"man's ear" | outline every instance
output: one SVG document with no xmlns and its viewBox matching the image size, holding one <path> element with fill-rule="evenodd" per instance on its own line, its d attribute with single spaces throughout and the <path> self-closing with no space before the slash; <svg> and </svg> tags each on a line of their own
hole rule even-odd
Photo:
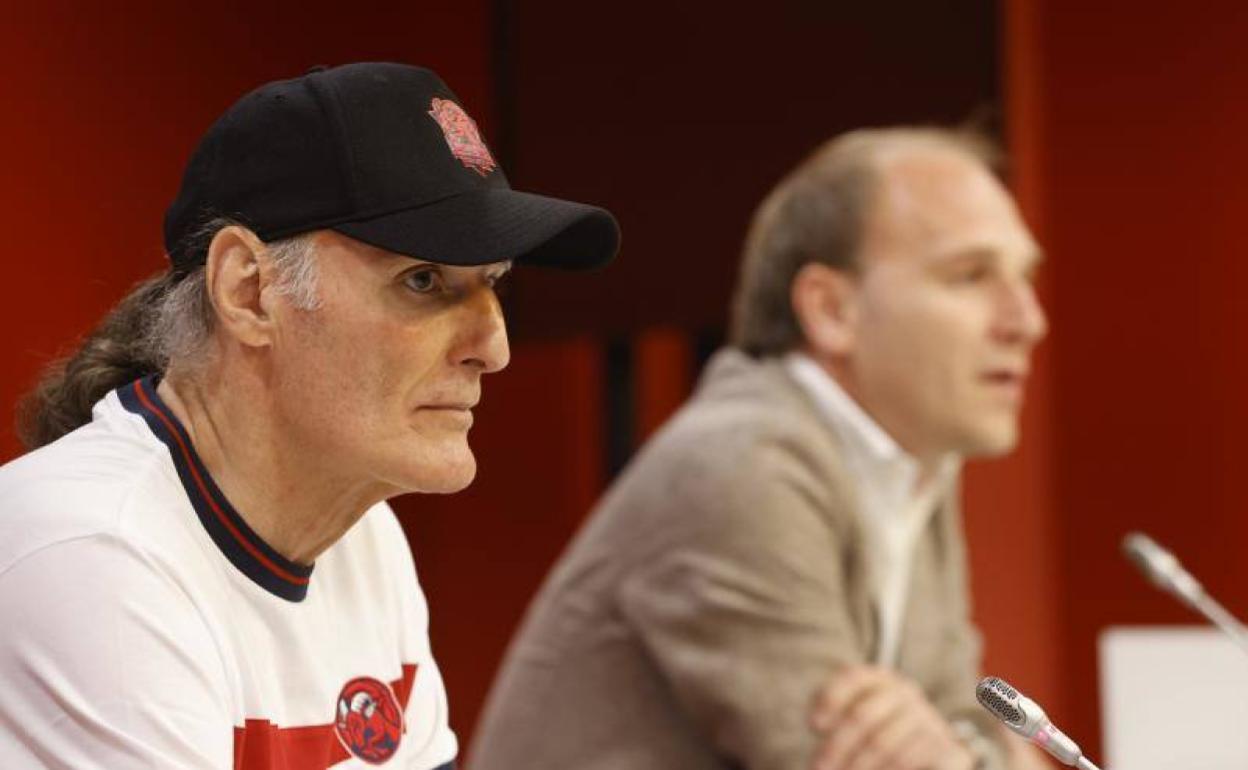
<svg viewBox="0 0 1248 770">
<path fill-rule="evenodd" d="M 818 263 L 809 263 L 800 268 L 791 285 L 790 300 L 798 323 L 808 346 L 817 355 L 839 358 L 851 353 L 855 343 L 858 313 L 858 288 L 854 276 L 847 271 Z"/>
<path fill-rule="evenodd" d="M 246 346 L 259 347 L 269 344 L 273 331 L 273 318 L 262 300 L 265 290 L 272 279 L 270 262 L 264 258 L 266 246 L 252 231 L 240 226 L 228 226 L 217 232 L 209 245 L 205 269 L 206 289 L 216 315 L 216 321 L 222 331 Z"/>
</svg>

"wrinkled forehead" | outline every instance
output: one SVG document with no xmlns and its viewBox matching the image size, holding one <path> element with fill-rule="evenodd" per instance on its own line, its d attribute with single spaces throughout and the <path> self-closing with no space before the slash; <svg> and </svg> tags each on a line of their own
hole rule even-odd
<svg viewBox="0 0 1248 770">
<path fill-rule="evenodd" d="M 969 153 L 954 148 L 919 145 L 886 150 L 875 159 L 873 189 L 864 224 L 863 257 L 924 259 L 967 250 L 989 250 L 1023 259 L 1039 251 L 1009 192 L 984 163 Z"/>
</svg>

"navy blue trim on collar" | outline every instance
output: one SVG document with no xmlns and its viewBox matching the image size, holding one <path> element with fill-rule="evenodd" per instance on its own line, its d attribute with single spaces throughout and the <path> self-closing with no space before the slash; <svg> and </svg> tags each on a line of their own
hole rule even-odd
<svg viewBox="0 0 1248 770">
<path fill-rule="evenodd" d="M 122 404 L 127 410 L 141 416 L 155 436 L 167 446 L 184 489 L 200 521 L 214 542 L 231 563 L 259 586 L 283 599 L 296 602 L 303 600 L 307 593 L 313 567 L 292 562 L 279 554 L 252 530 L 224 496 L 197 454 L 189 436 L 174 414 L 157 394 L 158 375 L 152 375 L 124 386 L 117 391 Z"/>
</svg>

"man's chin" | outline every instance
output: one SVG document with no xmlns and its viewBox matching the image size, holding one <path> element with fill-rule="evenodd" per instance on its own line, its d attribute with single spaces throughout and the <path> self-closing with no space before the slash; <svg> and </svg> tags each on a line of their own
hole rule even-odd
<svg viewBox="0 0 1248 770">
<path fill-rule="evenodd" d="M 967 458 L 975 458 L 990 459 L 1004 456 L 1012 452 L 1018 444 L 1019 432 L 1015 423 L 1007 425 L 984 426 L 977 430 L 964 441 L 962 455 Z"/>
<path fill-rule="evenodd" d="M 433 494 L 450 494 L 461 491 L 470 485 L 476 476 L 477 466 L 473 453 L 465 446 L 449 452 L 426 454 L 418 464 L 407 468 L 401 473 L 402 479 L 400 483 L 406 492 Z"/>
<path fill-rule="evenodd" d="M 451 494 L 459 492 L 468 487 L 475 478 L 476 472 L 475 462 L 469 462 L 466 467 L 459 467 L 452 469 L 448 469 L 434 477 L 426 480 L 423 488 L 418 491 L 430 494 Z"/>
</svg>

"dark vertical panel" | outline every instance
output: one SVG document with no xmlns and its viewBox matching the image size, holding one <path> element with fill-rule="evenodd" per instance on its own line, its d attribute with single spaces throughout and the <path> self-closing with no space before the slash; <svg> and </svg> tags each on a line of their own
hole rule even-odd
<svg viewBox="0 0 1248 770">
<path fill-rule="evenodd" d="M 610 338 L 603 347 L 603 352 L 606 376 L 604 381 L 605 395 L 604 401 L 606 429 L 603 436 L 607 478 L 612 478 L 621 471 L 630 458 L 635 447 L 634 436 L 635 407 L 633 396 L 634 367 L 631 342 L 626 338 Z"/>
<path fill-rule="evenodd" d="M 493 148 L 498 159 L 505 171 L 514 169 L 516 157 L 517 86 L 517 69 L 520 65 L 515 50 L 515 0 L 490 0 L 491 44 L 490 48 L 491 80 L 493 87 L 493 109 L 498 122 Z"/>
<path fill-rule="evenodd" d="M 709 359 L 726 341 L 726 334 L 721 329 L 703 329 L 696 334 L 694 342 L 694 375 L 699 375 Z"/>
</svg>

